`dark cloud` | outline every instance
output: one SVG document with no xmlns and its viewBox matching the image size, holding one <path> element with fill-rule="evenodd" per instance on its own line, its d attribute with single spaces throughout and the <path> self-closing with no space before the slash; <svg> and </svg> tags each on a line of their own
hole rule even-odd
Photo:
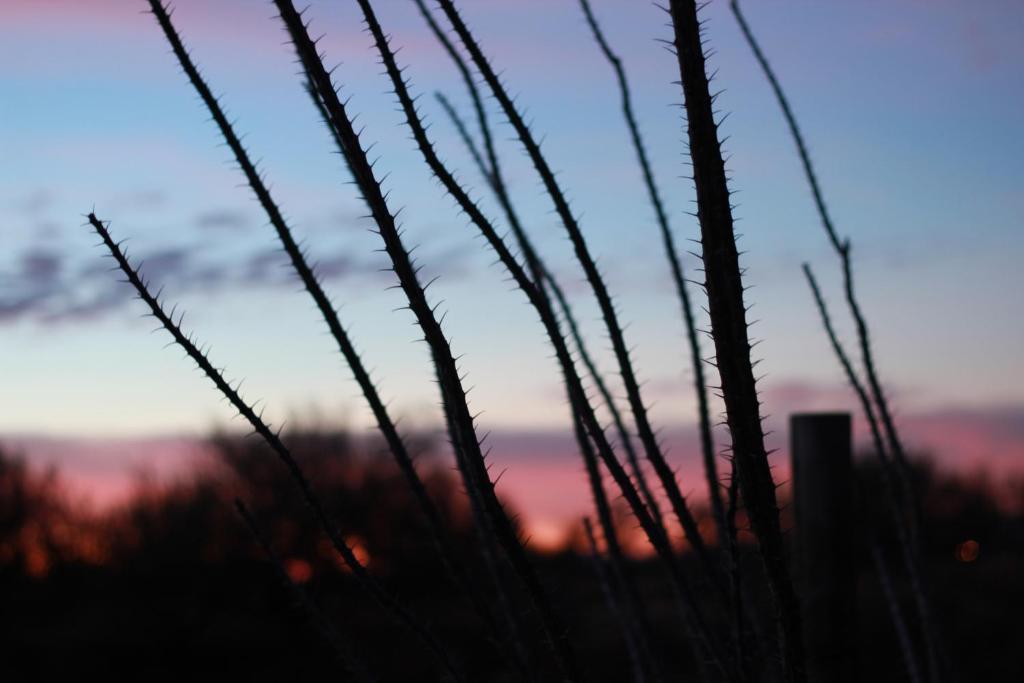
<svg viewBox="0 0 1024 683">
<path fill-rule="evenodd" d="M 367 217 L 366 210 L 359 206 L 338 206 L 328 210 L 320 215 L 309 217 L 304 226 L 312 230 L 328 230 L 332 231 L 341 230 L 366 229 L 373 221 Z"/>
<path fill-rule="evenodd" d="M 110 205 L 120 208 L 135 208 L 142 209 L 159 207 L 166 203 L 167 199 L 167 194 L 163 190 L 157 189 L 142 189 L 125 192 L 114 198 Z"/>
<path fill-rule="evenodd" d="M 423 255 L 423 262 L 428 265 L 434 273 L 443 273 L 445 279 L 461 279 L 467 276 L 471 268 L 471 264 L 478 254 L 475 249 L 479 249 L 479 245 L 474 243 L 451 245 L 434 253 Z"/>
<path fill-rule="evenodd" d="M 55 221 L 47 220 L 37 221 L 33 228 L 32 235 L 37 238 L 45 240 L 53 240 L 59 237 L 62 230 L 61 224 Z"/>
<path fill-rule="evenodd" d="M 310 261 L 318 280 L 322 283 L 362 277 L 377 278 L 381 275 L 382 262 L 371 260 L 361 260 L 355 257 L 350 249 L 342 249 L 335 253 L 326 255 L 320 258 L 312 257 Z M 294 282 L 296 277 L 291 268 L 289 259 L 282 249 L 276 248 L 255 253 L 246 262 L 243 272 L 244 283 L 259 285 L 283 285 Z"/>
<path fill-rule="evenodd" d="M 214 265 L 207 265 L 196 268 L 190 275 L 190 279 L 195 288 L 210 291 L 222 286 L 228 279 L 226 271 L 221 267 Z"/>
<path fill-rule="evenodd" d="M 18 251 L 6 255 L 11 266 L 0 271 L 0 324 L 28 320 L 49 324 L 94 320 L 126 306 L 134 296 L 131 288 L 124 284 L 111 259 L 102 257 L 102 251 L 75 253 L 59 249 L 61 225 L 41 217 L 34 220 L 38 235 Z M 256 247 L 232 236 L 255 225 L 253 217 L 244 209 L 224 207 L 196 213 L 193 224 L 203 231 L 222 231 L 225 237 L 219 241 L 209 234 L 198 242 L 135 252 L 129 243 L 129 255 L 154 291 L 164 288 L 176 297 L 197 292 L 207 294 L 258 287 L 295 290 L 296 277 L 282 248 Z M 337 231 L 327 247 L 307 254 L 319 279 L 326 284 L 359 279 L 364 287 L 379 287 L 394 284 L 394 276 L 383 253 L 359 251 L 338 243 Z M 441 274 L 447 282 L 461 280 L 476 271 L 475 262 L 482 262 L 480 246 L 473 242 L 455 244 L 434 242 L 415 252 L 425 269 L 424 277 Z M 55 193 L 44 188 L 25 194 L 15 205 L 23 212 L 44 213 L 55 203 Z M 158 206 L 167 200 L 161 190 L 140 190 L 122 193 L 116 203 L 145 207 Z M 335 206 L 326 218 L 336 227 L 358 223 L 355 209 Z"/>
<path fill-rule="evenodd" d="M 110 259 L 98 256 L 77 267 L 70 267 L 60 252 L 31 247 L 18 255 L 12 274 L 0 276 L 0 324 L 26 319 L 48 324 L 94 320 L 124 307 L 134 296 L 132 289 L 123 282 Z M 285 253 L 279 248 L 262 249 L 238 256 L 232 256 L 197 245 L 182 247 L 170 247 L 129 255 L 154 291 L 165 287 L 176 295 L 199 292 L 210 294 L 234 289 L 269 288 L 294 288 L 295 277 Z M 313 259 L 319 279 L 324 282 L 380 275 L 377 261 L 361 261 L 347 249 Z"/>
<path fill-rule="evenodd" d="M 45 188 L 38 188 L 17 199 L 13 203 L 13 208 L 18 211 L 28 215 L 37 215 L 43 213 L 54 204 L 56 196 L 54 192 Z"/>
<path fill-rule="evenodd" d="M 21 261 L 21 273 L 24 278 L 34 285 L 49 285 L 57 281 L 63 265 L 62 256 L 56 252 L 39 249 L 34 249 L 23 254 Z"/>
<path fill-rule="evenodd" d="M 271 248 L 252 254 L 247 260 L 243 269 L 242 278 L 244 283 L 254 285 L 266 285 L 271 283 L 280 282 L 285 278 L 288 261 L 286 254 L 280 248 Z"/>
<path fill-rule="evenodd" d="M 145 256 L 136 263 L 136 267 L 143 271 L 150 282 L 163 283 L 173 280 L 182 279 L 193 267 L 194 256 L 188 249 L 179 247 L 166 249 L 153 252 Z"/>
<path fill-rule="evenodd" d="M 64 301 L 36 313 L 36 318 L 41 322 L 47 324 L 54 324 L 74 322 L 83 322 L 98 319 L 115 309 L 119 308 L 134 298 L 134 291 L 122 282 L 115 278 L 112 283 L 103 289 L 90 295 L 75 299 Z"/>
<path fill-rule="evenodd" d="M 246 229 L 251 226 L 251 221 L 249 217 L 245 212 L 231 209 L 219 209 L 204 212 L 198 215 L 196 219 L 196 223 L 199 228 L 206 230 L 222 230 L 237 231 Z"/>
<path fill-rule="evenodd" d="M 325 280 L 331 280 L 340 279 L 354 274 L 364 265 L 358 263 L 347 253 L 341 253 L 332 257 L 318 261 L 315 266 L 315 270 L 318 276 Z"/>
<path fill-rule="evenodd" d="M 60 278 L 63 266 L 63 259 L 59 253 L 47 250 L 33 248 L 24 252 L 17 258 L 15 271 L 10 275 L 4 274 L 0 280 L 0 321 L 12 320 L 30 313 L 53 296 L 60 287 Z"/>
<path fill-rule="evenodd" d="M 29 293 L 16 297 L 0 296 L 0 323 L 16 320 L 34 312 L 39 304 L 45 301 L 48 295 L 41 293 Z"/>
</svg>

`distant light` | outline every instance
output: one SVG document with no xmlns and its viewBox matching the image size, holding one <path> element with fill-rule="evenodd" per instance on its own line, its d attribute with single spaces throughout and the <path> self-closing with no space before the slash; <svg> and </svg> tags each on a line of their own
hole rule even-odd
<svg viewBox="0 0 1024 683">
<path fill-rule="evenodd" d="M 33 545 L 29 547 L 25 555 L 25 571 L 32 577 L 38 579 L 44 578 L 49 572 L 51 564 L 49 556 L 41 547 Z"/>
<path fill-rule="evenodd" d="M 312 566 L 305 560 L 298 558 L 290 558 L 285 561 L 285 570 L 291 580 L 296 583 L 300 584 L 305 583 L 311 579 L 313 573 Z"/>
<path fill-rule="evenodd" d="M 954 555 L 958 561 L 966 563 L 974 562 L 978 557 L 980 553 L 980 546 L 978 542 L 969 538 L 956 546 Z"/>
<path fill-rule="evenodd" d="M 533 521 L 529 526 L 529 544 L 532 549 L 545 553 L 556 553 L 566 548 L 569 540 L 566 528 L 563 524 L 549 520 L 538 519 Z"/>
<path fill-rule="evenodd" d="M 372 558 L 363 538 L 358 535 L 353 534 L 343 537 L 343 541 L 349 548 L 359 563 L 369 569 L 372 563 Z M 352 571 L 341 555 L 337 552 L 329 539 L 323 538 L 318 546 L 319 555 L 333 562 L 340 571 L 348 573 Z"/>
</svg>

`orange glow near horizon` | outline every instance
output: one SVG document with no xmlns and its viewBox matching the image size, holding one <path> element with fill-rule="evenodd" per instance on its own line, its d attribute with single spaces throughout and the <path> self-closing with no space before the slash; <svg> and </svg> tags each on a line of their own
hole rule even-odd
<svg viewBox="0 0 1024 683">
<path fill-rule="evenodd" d="M 303 584 L 307 582 L 312 578 L 313 570 L 309 562 L 301 558 L 293 557 L 285 560 L 283 564 L 286 573 L 292 582 L 299 584 Z"/>
<path fill-rule="evenodd" d="M 976 541 L 972 539 L 968 539 L 956 546 L 955 552 L 955 556 L 957 560 L 963 563 L 971 563 L 977 560 L 980 554 L 980 544 Z"/>
</svg>

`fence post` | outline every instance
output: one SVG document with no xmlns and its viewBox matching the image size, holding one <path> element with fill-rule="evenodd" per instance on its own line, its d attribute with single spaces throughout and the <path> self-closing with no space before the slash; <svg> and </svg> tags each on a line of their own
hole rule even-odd
<svg viewBox="0 0 1024 683">
<path fill-rule="evenodd" d="M 851 416 L 847 413 L 792 414 L 790 421 L 792 484 L 795 525 L 796 570 L 803 615 L 809 679 L 814 682 L 851 682 L 857 679 L 856 635 L 857 627 L 856 595 L 857 571 L 855 552 L 855 522 L 853 508 L 853 480 L 851 438 Z"/>
</svg>

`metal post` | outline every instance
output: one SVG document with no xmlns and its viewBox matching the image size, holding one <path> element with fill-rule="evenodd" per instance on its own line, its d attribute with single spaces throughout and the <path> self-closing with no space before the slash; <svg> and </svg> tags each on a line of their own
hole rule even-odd
<svg viewBox="0 0 1024 683">
<path fill-rule="evenodd" d="M 852 682 L 858 678 L 855 641 L 857 628 L 856 598 L 857 570 L 855 551 L 855 522 L 853 508 L 853 481 L 851 439 L 851 419 L 849 413 L 792 414 L 790 421 L 793 502 L 795 515 L 796 568 L 803 615 L 809 679 L 814 682 Z"/>
</svg>

